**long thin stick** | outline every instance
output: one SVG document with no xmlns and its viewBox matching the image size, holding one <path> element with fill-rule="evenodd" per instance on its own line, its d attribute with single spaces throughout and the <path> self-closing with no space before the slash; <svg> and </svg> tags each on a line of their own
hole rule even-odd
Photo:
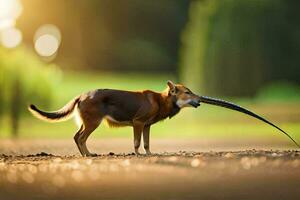
<svg viewBox="0 0 300 200">
<path fill-rule="evenodd" d="M 256 118 L 276 128 L 286 135 L 290 139 L 300 148 L 300 146 L 290 135 L 280 128 L 269 121 L 258 115 L 242 107 L 237 105 L 230 102 L 225 101 L 220 99 L 217 99 L 205 96 L 200 96 L 200 100 L 201 102 L 226 108 L 238 111 Z"/>
</svg>

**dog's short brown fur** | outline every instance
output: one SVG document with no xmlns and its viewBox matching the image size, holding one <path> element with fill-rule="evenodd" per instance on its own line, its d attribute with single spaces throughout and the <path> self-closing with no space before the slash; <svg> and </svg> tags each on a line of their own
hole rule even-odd
<svg viewBox="0 0 300 200">
<path fill-rule="evenodd" d="M 100 89 L 85 93 L 75 98 L 60 110 L 53 112 L 45 112 L 38 109 L 33 105 L 28 108 L 35 116 L 41 119 L 49 121 L 63 121 L 71 118 L 75 112 L 80 121 L 80 127 L 74 137 L 76 143 L 80 152 L 84 156 L 93 156 L 97 154 L 90 153 L 86 145 L 87 137 L 99 126 L 103 119 L 105 119 L 111 127 L 128 126 L 132 126 L 134 134 L 134 143 L 135 153 L 139 155 L 140 140 L 143 133 L 144 147 L 147 154 L 151 154 L 149 146 L 149 142 L 150 126 L 155 123 L 169 117 L 170 118 L 177 114 L 181 109 L 181 108 L 190 106 L 197 107 L 200 105 L 200 97 L 196 95 L 183 85 L 179 84 L 175 84 L 170 81 L 167 82 L 168 87 L 163 93 L 158 93 L 150 90 L 146 90 L 139 92 L 127 91 L 108 89 Z"/>
</svg>

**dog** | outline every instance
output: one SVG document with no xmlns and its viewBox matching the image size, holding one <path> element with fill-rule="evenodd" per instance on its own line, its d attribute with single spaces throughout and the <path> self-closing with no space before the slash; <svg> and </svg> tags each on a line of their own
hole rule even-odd
<svg viewBox="0 0 300 200">
<path fill-rule="evenodd" d="M 168 81 L 166 90 L 160 93 L 149 90 L 139 91 L 127 91 L 111 89 L 99 89 L 82 94 L 73 99 L 65 106 L 59 110 L 54 112 L 46 112 L 39 110 L 36 106 L 32 105 L 29 106 L 29 111 L 35 116 L 40 119 L 52 122 L 66 121 L 75 115 L 79 122 L 79 129 L 74 137 L 75 142 L 82 156 L 96 156 L 96 154 L 89 151 L 86 145 L 86 142 L 91 133 L 100 125 L 103 120 L 107 121 L 110 127 L 133 126 L 134 142 L 134 149 L 136 154 L 138 155 L 141 141 L 141 137 L 143 134 L 144 148 L 147 155 L 151 155 L 149 138 L 151 125 L 167 118 L 171 118 L 180 112 L 181 109 L 185 107 L 192 107 L 197 108 L 200 104 L 200 96 L 196 95 L 188 88 L 181 84 L 175 84 L 171 81 Z"/>
<path fill-rule="evenodd" d="M 171 118 L 180 112 L 182 108 L 189 107 L 197 108 L 201 103 L 205 103 L 230 109 L 249 115 L 262 121 L 278 129 L 299 147 L 300 146 L 290 135 L 280 128 L 264 118 L 238 105 L 226 101 L 205 96 L 199 96 L 195 94 L 188 88 L 181 84 L 175 84 L 171 81 L 167 81 L 167 89 L 160 93 L 149 90 L 139 91 L 129 91 L 110 89 L 100 89 L 92 91 L 79 95 L 58 111 L 52 112 L 47 112 L 39 110 L 36 106 L 32 105 L 28 107 L 29 111 L 35 116 L 40 119 L 52 122 L 64 121 L 76 116 L 80 128 L 77 132 L 74 137 L 75 142 L 82 156 L 98 156 L 94 153 L 90 153 L 86 145 L 86 142 L 91 133 L 100 125 L 103 120 L 107 121 L 110 127 L 132 126 L 134 137 L 134 150 L 136 155 L 139 155 L 139 149 L 141 141 L 141 137 L 143 134 L 144 148 L 147 155 L 151 155 L 149 138 L 151 125 L 167 118 Z"/>
</svg>

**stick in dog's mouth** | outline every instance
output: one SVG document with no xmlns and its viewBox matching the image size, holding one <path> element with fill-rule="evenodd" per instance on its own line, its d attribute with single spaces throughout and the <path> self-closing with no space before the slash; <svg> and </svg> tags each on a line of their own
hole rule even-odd
<svg viewBox="0 0 300 200">
<path fill-rule="evenodd" d="M 219 99 L 217 99 L 205 96 L 200 96 L 200 102 L 201 102 L 213 105 L 227 108 L 233 110 L 249 115 L 262 121 L 274 127 L 279 130 L 284 134 L 291 140 L 300 148 L 300 146 L 290 135 L 280 128 L 269 121 L 258 115 L 244 108 L 233 103 L 229 102 Z"/>
<path fill-rule="evenodd" d="M 195 108 L 196 108 L 201 105 L 200 104 L 200 103 L 192 101 L 188 103 L 193 106 Z"/>
</svg>

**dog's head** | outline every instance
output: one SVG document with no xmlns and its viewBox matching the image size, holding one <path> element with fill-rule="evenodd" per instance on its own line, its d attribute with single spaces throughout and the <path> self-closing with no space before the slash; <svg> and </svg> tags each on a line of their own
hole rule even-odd
<svg viewBox="0 0 300 200">
<path fill-rule="evenodd" d="M 200 97 L 192 92 L 192 91 L 183 85 L 179 84 L 175 84 L 171 81 L 169 81 L 167 82 L 168 88 L 168 95 L 172 96 L 173 97 L 176 104 L 179 108 L 187 107 L 191 107 L 197 108 L 199 105 L 200 107 Z"/>
</svg>

